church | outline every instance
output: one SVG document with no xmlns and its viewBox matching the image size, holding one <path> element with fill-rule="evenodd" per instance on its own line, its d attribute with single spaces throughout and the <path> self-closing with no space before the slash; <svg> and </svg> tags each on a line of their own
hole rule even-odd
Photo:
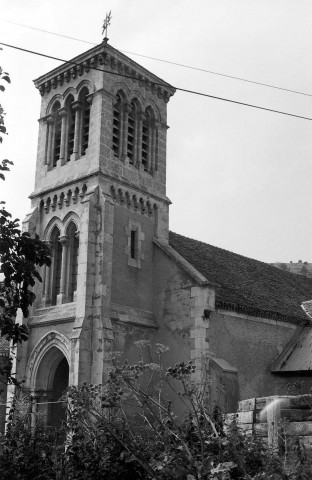
<svg viewBox="0 0 312 480">
<path fill-rule="evenodd" d="M 139 359 L 134 342 L 143 339 L 169 346 L 169 351 L 164 356 L 165 367 L 181 361 L 193 359 L 197 366 L 196 375 L 209 377 L 210 399 L 227 412 L 236 411 L 238 399 L 286 393 L 288 384 L 300 379 L 311 387 L 312 347 L 312 331 L 309 318 L 301 308 L 301 303 L 312 299 L 312 280 L 169 231 L 169 200 L 166 189 L 167 104 L 175 92 L 174 88 L 111 46 L 106 37 L 102 43 L 38 78 L 34 83 L 42 98 L 39 122 L 39 137 L 34 191 L 30 195 L 31 209 L 23 223 L 23 230 L 40 236 L 51 247 L 52 265 L 42 270 L 43 283 L 35 286 L 36 299 L 30 317 L 24 320 L 30 330 L 29 340 L 18 347 L 16 374 L 42 411 L 47 425 L 54 425 L 61 409 L 56 402 L 67 386 L 87 382 L 97 384 L 104 382 L 108 352 L 119 351 L 131 362 Z"/>
</svg>

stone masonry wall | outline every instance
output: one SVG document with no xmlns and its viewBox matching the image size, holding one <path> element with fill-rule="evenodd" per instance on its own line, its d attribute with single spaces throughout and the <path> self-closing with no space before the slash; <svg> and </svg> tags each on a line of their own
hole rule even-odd
<svg viewBox="0 0 312 480">
<path fill-rule="evenodd" d="M 289 323 L 277 322 L 235 313 L 216 311 L 211 317 L 209 335 L 209 343 L 211 351 L 218 357 L 224 359 L 238 370 L 239 399 L 249 398 L 257 396 L 262 397 L 268 395 L 287 395 L 287 384 L 303 378 L 307 384 L 307 388 L 312 385 L 312 378 L 308 376 L 301 377 L 297 372 L 295 378 L 290 375 L 279 375 L 271 373 L 271 366 L 273 361 L 281 352 L 292 338 L 297 327 Z"/>
</svg>

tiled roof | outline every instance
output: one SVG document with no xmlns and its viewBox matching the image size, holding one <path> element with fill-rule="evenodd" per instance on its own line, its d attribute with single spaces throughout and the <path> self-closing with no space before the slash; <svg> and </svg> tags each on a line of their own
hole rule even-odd
<svg viewBox="0 0 312 480">
<path fill-rule="evenodd" d="M 303 276 L 299 276 L 262 262 L 245 257 L 217 247 L 170 232 L 169 242 L 172 247 L 210 281 L 221 284 L 216 289 L 216 307 L 241 313 L 297 323 L 308 323 L 308 319 L 301 307 L 301 303 L 312 298 L 312 279 Z"/>
<path fill-rule="evenodd" d="M 311 355 L 312 341 L 312 327 L 304 327 L 303 331 L 298 335 L 294 338 L 290 345 L 283 351 L 281 355 L 277 358 L 272 367 L 272 372 L 286 372 L 303 371 L 312 370 L 312 359 Z"/>
<path fill-rule="evenodd" d="M 303 302 L 301 305 L 301 307 L 308 317 L 312 320 L 312 300 L 310 300 Z"/>
</svg>

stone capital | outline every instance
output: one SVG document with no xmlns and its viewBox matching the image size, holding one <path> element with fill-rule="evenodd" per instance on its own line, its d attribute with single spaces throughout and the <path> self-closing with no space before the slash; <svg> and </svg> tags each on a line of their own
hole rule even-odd
<svg viewBox="0 0 312 480">
<path fill-rule="evenodd" d="M 66 246 L 68 243 L 69 237 L 66 235 L 62 235 L 64 236 L 60 236 L 59 239 L 59 240 L 62 245 L 62 246 Z"/>
<path fill-rule="evenodd" d="M 131 104 L 127 103 L 126 103 L 122 105 L 123 111 L 128 114 L 130 113 L 132 109 Z"/>
<path fill-rule="evenodd" d="M 146 120 L 146 115 L 143 111 L 139 111 L 138 113 L 137 111 L 137 117 L 139 121 L 143 121 Z"/>
<path fill-rule="evenodd" d="M 81 110 L 82 106 L 82 102 L 77 100 L 78 101 L 74 101 L 71 106 L 72 106 L 73 110 L 75 111 L 79 110 L 77 111 Z"/>
<path fill-rule="evenodd" d="M 54 114 L 50 114 L 48 115 L 42 119 L 42 121 L 46 121 L 49 124 L 54 124 L 56 118 Z"/>
<path fill-rule="evenodd" d="M 64 107 L 60 108 L 58 111 L 58 115 L 62 117 L 66 117 L 68 113 L 67 109 Z"/>
<path fill-rule="evenodd" d="M 51 115 L 47 115 L 45 116 L 44 116 L 38 119 L 39 124 L 40 123 L 44 123 L 42 124 L 47 123 L 48 123 L 49 119 Z"/>
<path fill-rule="evenodd" d="M 86 96 L 86 100 L 88 104 L 92 104 L 93 98 L 93 94 L 91 94 L 93 93 L 89 94 Z"/>
</svg>

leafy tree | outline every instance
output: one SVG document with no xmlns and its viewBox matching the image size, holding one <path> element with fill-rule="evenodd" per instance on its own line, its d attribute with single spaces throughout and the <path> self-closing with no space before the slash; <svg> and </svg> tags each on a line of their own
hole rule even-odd
<svg viewBox="0 0 312 480">
<path fill-rule="evenodd" d="M 306 276 L 308 275 L 308 271 L 307 267 L 303 265 L 301 269 L 300 270 L 300 274 Z"/>
<path fill-rule="evenodd" d="M 8 341 L 13 341 L 13 344 L 26 340 L 28 335 L 27 326 L 19 324 L 15 322 L 17 311 L 20 307 L 25 318 L 29 315 L 29 308 L 32 304 L 35 298 L 32 288 L 37 280 L 42 281 L 37 267 L 45 264 L 50 266 L 50 253 L 48 247 L 40 240 L 38 236 L 32 239 L 28 233 L 21 232 L 18 219 L 12 219 L 12 215 L 6 210 L 4 201 L 0 201 L 0 272 L 1 276 L 0 289 L 0 335 L 5 336 Z M 9 166 L 14 163 L 5 158 L 0 164 L 0 180 L 4 181 L 5 177 L 4 173 L 10 170 Z M 4 72 L 0 66 L 0 93 L 5 91 L 5 82 L 10 84 L 10 78 L 7 72 Z M 4 134 L 7 134 L 4 122 L 4 117 L 5 113 L 3 108 L 0 104 L 0 143 L 2 143 Z M 7 367 L 0 366 L 0 376 L 12 381 L 11 374 L 11 361 Z"/>
</svg>

